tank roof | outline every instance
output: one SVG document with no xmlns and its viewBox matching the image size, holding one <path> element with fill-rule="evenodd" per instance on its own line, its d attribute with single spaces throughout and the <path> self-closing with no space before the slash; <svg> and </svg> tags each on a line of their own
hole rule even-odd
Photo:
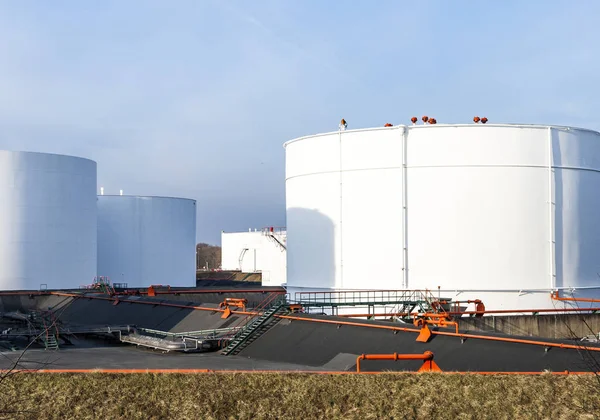
<svg viewBox="0 0 600 420">
<path fill-rule="evenodd" d="M 189 198 L 166 196 L 139 195 L 130 195 L 122 194 L 124 195 L 116 194 L 103 194 L 101 195 L 99 194 L 96 196 L 101 197 L 115 197 L 128 198 L 151 199 L 160 199 L 179 200 L 183 200 L 192 201 L 196 202 L 197 200 Z"/>
<path fill-rule="evenodd" d="M 21 154 L 33 155 L 52 156 L 59 157 L 63 158 L 78 159 L 89 161 L 97 164 L 97 162 L 89 158 L 82 157 L 78 156 L 62 154 L 55 153 L 51 153 L 32 151 L 13 150 L 1 149 L 0 153 L 4 152 L 8 153 Z"/>
<path fill-rule="evenodd" d="M 494 127 L 517 128 L 544 129 L 552 128 L 558 130 L 571 131 L 582 131 L 594 133 L 600 135 L 600 132 L 594 130 L 578 127 L 554 125 L 532 124 L 522 124 L 518 123 L 512 124 L 478 124 L 472 123 L 450 124 L 437 124 L 406 125 L 402 124 L 390 127 L 378 127 L 362 128 L 350 130 L 344 130 L 343 133 L 352 132 L 357 132 L 383 130 L 392 130 L 401 128 L 418 129 L 455 128 L 469 127 L 470 128 Z M 282 145 L 285 149 L 288 144 L 306 139 L 338 133 L 341 131 L 338 130 L 334 131 L 304 136 L 289 140 Z"/>
</svg>

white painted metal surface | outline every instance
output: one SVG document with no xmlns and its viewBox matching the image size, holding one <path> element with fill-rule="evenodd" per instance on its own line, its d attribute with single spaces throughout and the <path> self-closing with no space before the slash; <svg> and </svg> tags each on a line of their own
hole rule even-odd
<svg viewBox="0 0 600 420">
<path fill-rule="evenodd" d="M 102 195 L 98 197 L 98 275 L 107 276 L 114 283 L 127 283 L 128 287 L 142 287 L 156 284 L 195 287 L 196 205 L 195 200 L 181 198 Z"/>
<path fill-rule="evenodd" d="M 244 273 L 251 273 L 260 272 L 262 276 L 262 286 L 280 286 L 286 282 L 286 249 L 287 235 L 284 229 L 274 229 L 272 233 L 269 228 L 246 232 L 238 232 L 232 233 L 222 232 L 221 241 L 222 269 L 240 271 Z"/>
<path fill-rule="evenodd" d="M 562 126 L 472 125 L 433 125 L 344 131 L 300 138 L 286 143 L 286 183 L 288 246 L 288 266 L 287 285 L 289 291 L 328 289 L 429 289 L 457 300 L 481 298 L 489 309 L 547 308 L 564 307 L 548 297 L 554 288 L 573 290 L 577 297 L 600 296 L 600 219 L 597 215 L 600 203 L 600 133 Z"/>
<path fill-rule="evenodd" d="M 29 152 L 0 151 L 0 290 L 29 290 L 69 288 L 78 288 L 81 284 L 91 283 L 96 275 L 97 230 L 96 217 L 96 163 L 90 160 L 71 156 Z"/>
</svg>

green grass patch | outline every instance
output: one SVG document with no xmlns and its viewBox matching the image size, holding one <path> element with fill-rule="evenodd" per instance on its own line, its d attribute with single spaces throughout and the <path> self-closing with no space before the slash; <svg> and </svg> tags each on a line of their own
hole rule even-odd
<svg viewBox="0 0 600 420">
<path fill-rule="evenodd" d="M 595 418 L 600 412 L 600 386 L 595 376 L 511 375 L 405 374 L 356 375 L 266 374 L 108 374 L 87 374 L 16 374 L 0 383 L 0 410 L 8 418 L 99 418 L 156 419 L 161 418 L 244 419 L 279 418 L 315 419 L 322 418 L 379 419 L 389 418 L 472 419 L 492 418 L 547 419 Z"/>
</svg>

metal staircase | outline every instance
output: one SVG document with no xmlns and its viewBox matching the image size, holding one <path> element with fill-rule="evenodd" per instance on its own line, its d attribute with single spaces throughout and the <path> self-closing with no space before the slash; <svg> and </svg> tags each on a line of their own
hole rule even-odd
<svg viewBox="0 0 600 420">
<path fill-rule="evenodd" d="M 240 331 L 233 335 L 227 346 L 221 352 L 222 355 L 234 355 L 238 353 L 277 323 L 279 319 L 273 317 L 279 312 L 283 310 L 286 303 L 285 296 L 274 294 L 273 296 L 269 296 L 261 305 L 264 311 L 252 318 L 250 318 Z"/>
<path fill-rule="evenodd" d="M 37 324 L 41 327 L 43 332 L 39 338 L 46 350 L 56 350 L 59 348 L 58 339 L 59 334 L 58 321 L 52 311 L 43 311 L 41 312 L 32 314 L 32 318 L 36 324 Z"/>
<path fill-rule="evenodd" d="M 272 234 L 269 234 L 268 237 L 274 242 L 278 245 L 281 251 L 286 251 L 286 245 L 285 245 L 278 239 Z"/>
<path fill-rule="evenodd" d="M 275 244 L 278 246 L 281 252 L 286 251 L 286 243 L 285 245 L 286 237 L 286 233 L 285 228 L 275 228 L 272 227 L 268 228 L 262 228 L 262 234 L 271 240 Z"/>
<path fill-rule="evenodd" d="M 111 283 L 110 279 L 105 276 L 99 276 L 94 278 L 93 284 L 88 286 L 88 288 L 99 290 L 101 293 L 106 294 L 113 297 L 116 293 L 115 289 Z"/>
<path fill-rule="evenodd" d="M 59 347 L 58 342 L 55 335 L 53 334 L 47 334 L 42 337 L 42 341 L 46 350 L 58 350 Z"/>
</svg>

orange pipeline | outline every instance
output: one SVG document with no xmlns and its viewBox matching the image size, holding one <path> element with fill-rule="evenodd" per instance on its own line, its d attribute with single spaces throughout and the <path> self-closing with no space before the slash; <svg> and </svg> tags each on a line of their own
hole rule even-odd
<svg viewBox="0 0 600 420">
<path fill-rule="evenodd" d="M 521 313 L 551 313 L 574 312 L 589 312 L 600 311 L 600 308 L 596 307 L 597 308 L 567 308 L 545 309 L 521 309 L 517 310 L 513 309 L 501 310 L 471 311 L 466 311 L 462 312 L 458 311 L 454 312 L 447 312 L 448 314 L 453 315 L 459 315 L 494 314 Z"/>
<path fill-rule="evenodd" d="M 600 299 L 583 298 L 565 297 L 560 297 L 559 295 L 559 291 L 556 291 L 551 293 L 551 297 L 553 300 L 564 301 L 585 302 L 596 303 L 600 303 Z"/>
<path fill-rule="evenodd" d="M 480 314 L 484 315 L 489 314 L 525 313 L 546 313 L 579 312 L 600 312 L 600 307 L 594 308 L 568 308 L 546 309 L 526 309 L 504 310 L 469 311 L 450 311 L 445 313 L 449 315 L 475 315 Z M 408 313 L 400 313 L 378 314 L 347 314 L 335 315 L 337 316 L 346 318 L 349 317 L 377 317 L 400 316 L 408 316 L 412 314 Z M 571 299 L 569 298 L 561 298 L 561 300 L 566 299 Z"/>
<path fill-rule="evenodd" d="M 568 308 L 546 309 L 537 309 L 505 310 L 496 310 L 476 311 L 454 312 L 448 312 L 448 314 L 453 315 L 458 315 L 491 314 L 530 313 L 546 313 L 579 312 L 589 312 L 600 311 L 600 308 L 596 307 L 597 308 Z"/>
<path fill-rule="evenodd" d="M 271 293 L 280 294 L 285 294 L 284 290 L 247 289 L 246 289 L 188 289 L 184 290 L 154 291 L 155 294 L 177 295 L 178 294 L 200 294 L 215 293 L 219 294 L 228 293 L 234 294 L 237 293 L 260 293 L 267 294 Z M 33 295 L 40 296 L 61 293 L 70 293 L 68 292 L 44 291 L 35 290 L 37 291 L 1 291 L 0 296 L 12 296 L 17 295 L 24 296 Z M 147 295 L 148 291 L 135 291 L 135 293 L 142 295 Z M 116 292 L 116 296 L 129 296 L 129 294 Z M 82 292 L 88 292 L 94 289 L 82 289 Z"/>
<path fill-rule="evenodd" d="M 248 374 L 312 374 L 331 375 L 356 374 L 356 371 L 322 371 L 300 370 L 241 370 L 225 369 L 221 370 L 201 369 L 41 369 L 37 370 L 33 369 L 17 369 L 13 370 L 0 370 L 0 373 L 32 373 L 55 374 L 75 373 L 82 374 L 104 373 L 107 374 L 142 374 L 146 373 L 163 374 L 202 374 L 206 373 L 223 374 L 241 373 Z M 401 373 L 417 373 L 410 371 L 404 372 L 361 372 L 361 374 Z"/>
<path fill-rule="evenodd" d="M 355 371 L 319 371 L 297 370 L 221 370 L 199 369 L 44 369 L 36 370 L 18 369 L 16 370 L 0 370 L 0 373 L 28 373 L 51 374 L 66 374 L 70 373 L 83 374 L 103 373 L 104 374 L 143 374 L 147 373 L 162 374 L 235 374 L 239 373 L 248 374 L 307 374 L 330 375 L 352 375 L 358 373 Z M 444 371 L 435 373 L 450 375 L 456 374 L 461 375 L 565 375 L 600 375 L 600 372 L 565 371 L 559 372 L 499 372 L 487 371 L 483 372 L 471 371 Z M 414 371 L 394 371 L 370 372 L 359 372 L 360 376 L 366 374 L 381 375 L 390 374 L 394 375 L 405 374 L 417 374 L 420 372 Z"/>
<path fill-rule="evenodd" d="M 374 317 L 379 317 L 377 318 L 386 317 L 396 316 L 399 317 L 403 317 L 411 315 L 410 313 L 404 312 L 398 312 L 394 313 L 390 313 L 372 314 L 340 314 L 335 316 L 346 318 L 365 317 L 365 318 Z"/>
<path fill-rule="evenodd" d="M 220 294 L 225 293 L 260 293 L 267 294 L 272 293 L 281 294 L 285 294 L 285 290 L 275 290 L 253 289 L 216 289 L 212 290 L 208 289 L 187 289 L 185 290 L 154 291 L 155 294 L 165 294 L 169 295 L 176 294 L 195 294 L 216 293 Z M 146 291 L 140 291 L 136 292 L 143 295 L 149 293 Z M 117 291 L 117 295 L 119 294 Z"/>
<path fill-rule="evenodd" d="M 138 304 L 144 304 L 156 306 L 162 306 L 179 308 L 184 309 L 189 309 L 216 312 L 224 312 L 224 309 L 214 308 L 209 308 L 198 306 L 184 305 L 171 303 L 147 301 L 131 300 L 119 300 L 118 298 L 102 296 L 94 296 L 60 292 L 50 292 L 50 294 L 58 296 L 86 299 L 92 299 L 105 300 L 114 302 L 118 302 Z M 246 315 L 256 315 L 256 312 L 240 311 L 230 311 L 235 314 Z"/>
<path fill-rule="evenodd" d="M 424 362 L 418 372 L 433 371 L 439 372 L 441 370 L 433 360 L 433 352 L 427 351 L 422 354 L 399 354 L 395 353 L 391 354 L 363 354 L 357 357 L 356 362 L 356 372 L 361 374 L 360 365 L 362 360 L 391 360 L 395 361 L 400 360 L 423 360 Z"/>
<path fill-rule="evenodd" d="M 432 334 L 451 336 L 462 338 L 469 338 L 514 343 L 535 345 L 558 348 L 569 349 L 574 349 L 594 351 L 600 351 L 600 347 L 587 347 L 568 344 L 544 342 L 544 341 L 527 340 L 512 338 L 487 336 L 479 335 L 437 331 L 431 331 Z M 345 325 L 390 330 L 394 331 L 413 332 L 420 333 L 420 329 L 407 328 L 403 327 L 388 326 L 373 324 L 368 324 L 346 321 L 340 321 L 317 319 L 283 315 L 275 315 L 278 317 L 284 319 L 296 320 L 310 322 L 325 323 L 339 325 Z"/>
<path fill-rule="evenodd" d="M 25 296 L 34 295 L 38 296 L 49 295 L 52 293 L 48 291 L 18 291 L 12 292 L 2 291 L 4 292 L 0 292 L 0 296 L 11 296 L 16 295 Z"/>
</svg>

